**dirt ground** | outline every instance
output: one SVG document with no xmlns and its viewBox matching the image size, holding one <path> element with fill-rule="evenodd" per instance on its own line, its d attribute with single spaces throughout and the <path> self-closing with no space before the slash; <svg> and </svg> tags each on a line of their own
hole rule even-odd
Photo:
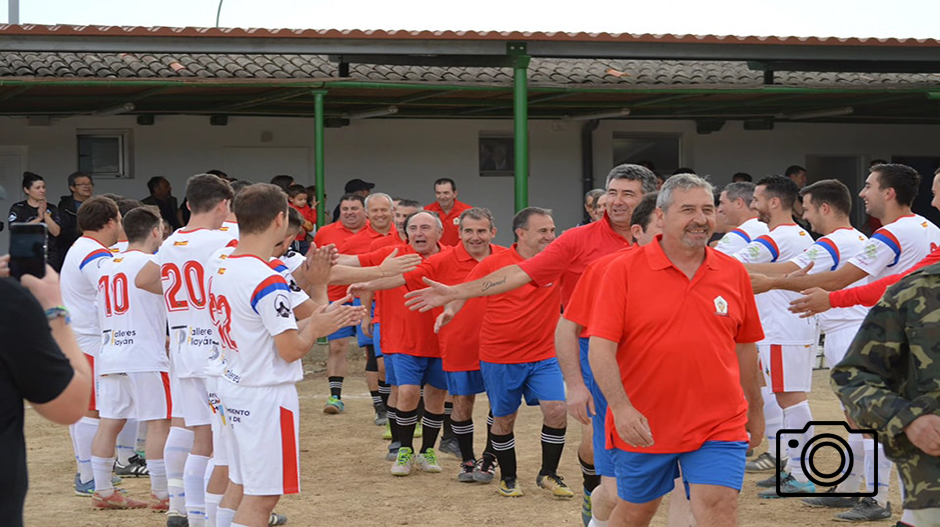
<svg viewBox="0 0 940 527">
<path fill-rule="evenodd" d="M 289 525 L 358 527 L 388 525 L 429 526 L 482 526 L 580 525 L 581 497 L 566 501 L 555 500 L 534 484 L 540 460 L 540 414 L 536 408 L 523 408 L 515 426 L 520 482 L 526 496 L 512 500 L 497 495 L 495 485 L 463 484 L 456 482 L 459 461 L 451 455 L 441 455 L 442 474 L 415 473 L 407 478 L 393 478 L 389 473 L 390 463 L 384 460 L 388 442 L 381 440 L 382 428 L 374 426 L 371 402 L 362 372 L 364 364 L 360 351 L 350 352 L 350 373 L 344 388 L 345 413 L 336 417 L 322 412 L 327 386 L 325 372 L 325 346 L 319 346 L 305 362 L 306 379 L 297 385 L 301 401 L 301 494 L 282 498 L 276 510 L 289 516 Z M 124 511 L 93 511 L 88 499 L 75 496 L 71 488 L 75 466 L 67 428 L 53 425 L 28 410 L 26 422 L 30 486 L 25 512 L 26 526 L 73 526 L 78 527 L 165 526 L 164 516 L 146 510 Z M 834 511 L 811 509 L 792 499 L 763 500 L 756 497 L 755 482 L 769 474 L 747 475 L 739 503 L 741 526 L 802 527 L 830 524 Z M 809 398 L 815 420 L 839 420 L 842 411 L 828 386 L 828 369 L 814 372 L 814 390 Z M 581 435 L 580 425 L 569 419 L 567 444 L 559 471 L 573 489 L 581 489 L 581 478 L 576 451 Z M 483 448 L 487 402 L 478 399 L 475 415 L 477 453 Z M 120 485 L 141 500 L 149 495 L 149 479 L 129 479 Z M 895 513 L 893 521 L 900 519 L 900 500 L 896 476 L 891 475 L 891 503 Z M 829 468 L 837 454 L 822 448 L 823 468 Z M 652 525 L 664 527 L 667 502 L 663 504 Z M 887 520 L 877 525 L 894 525 Z"/>
</svg>

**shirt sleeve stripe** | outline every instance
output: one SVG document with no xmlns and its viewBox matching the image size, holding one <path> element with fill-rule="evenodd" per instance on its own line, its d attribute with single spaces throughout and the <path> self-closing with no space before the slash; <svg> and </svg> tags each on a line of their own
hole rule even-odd
<svg viewBox="0 0 940 527">
<path fill-rule="evenodd" d="M 895 236 L 891 232 L 884 229 L 879 229 L 872 237 L 872 239 L 877 239 L 889 247 L 895 254 L 894 261 L 887 267 L 892 267 L 898 263 L 901 252 L 901 247 L 899 242 Z"/>
<path fill-rule="evenodd" d="M 764 235 L 757 238 L 754 241 L 763 245 L 769 250 L 772 256 L 771 262 L 776 262 L 779 256 L 779 250 L 776 244 L 773 239 L 768 236 Z"/>
<path fill-rule="evenodd" d="M 747 244 L 748 242 L 748 244 L 752 241 L 749 235 L 744 231 L 738 228 L 731 230 L 730 232 L 738 235 L 744 239 Z"/>
<path fill-rule="evenodd" d="M 834 242 L 827 238 L 824 237 L 820 239 L 815 243 L 824 249 L 829 253 L 832 258 L 834 263 L 830 269 L 832 271 L 836 270 L 839 264 L 840 260 L 840 252 L 838 248 Z"/>
<path fill-rule="evenodd" d="M 277 275 L 275 276 L 270 276 L 257 286 L 252 294 L 250 303 L 253 310 L 257 313 L 256 304 L 262 299 L 269 294 L 280 290 L 289 293 L 289 288 L 286 282 L 282 276 Z"/>
<path fill-rule="evenodd" d="M 106 257 L 112 257 L 112 253 L 107 249 L 97 249 L 91 253 L 86 256 L 83 260 L 80 265 L 80 269 L 82 269 L 89 263 L 99 258 Z"/>
<path fill-rule="evenodd" d="M 275 259 L 270 262 L 271 267 L 277 272 L 282 273 L 288 270 L 288 268 L 282 260 L 278 259 Z"/>
</svg>

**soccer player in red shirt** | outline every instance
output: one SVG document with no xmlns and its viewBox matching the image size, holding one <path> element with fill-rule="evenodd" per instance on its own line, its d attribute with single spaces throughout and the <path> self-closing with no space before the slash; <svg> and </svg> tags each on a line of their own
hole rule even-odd
<svg viewBox="0 0 940 527">
<path fill-rule="evenodd" d="M 611 517 L 611 524 L 648 525 L 665 494 L 672 490 L 681 465 L 683 479 L 690 484 L 692 509 L 698 525 L 737 525 L 737 497 L 743 483 L 746 450 L 763 440 L 762 406 L 758 376 L 756 342 L 764 338 L 746 270 L 735 260 L 706 246 L 715 228 L 715 206 L 710 184 L 695 175 L 681 174 L 668 179 L 659 193 L 657 215 L 664 232 L 654 242 L 631 251 L 610 264 L 604 277 L 605 295 L 597 297 L 590 322 L 590 362 L 594 376 L 609 404 L 607 415 L 608 447 L 612 449 L 620 500 Z M 684 389 L 674 389 L 678 381 Z"/>
<path fill-rule="evenodd" d="M 341 198 L 339 206 L 340 219 L 319 229 L 314 239 L 315 245 L 320 248 L 333 243 L 337 248 L 368 225 L 364 210 L 364 197 L 354 194 L 346 194 Z M 338 414 L 344 412 L 344 404 L 342 400 L 342 391 L 343 381 L 347 371 L 346 355 L 349 347 L 349 338 L 355 334 L 354 327 L 345 327 L 328 336 L 330 350 L 327 362 L 327 371 L 330 394 L 323 411 L 328 414 Z M 346 286 L 332 286 L 327 290 L 330 303 L 343 298 L 346 293 Z"/>
<path fill-rule="evenodd" d="M 457 191 L 455 182 L 449 178 L 440 178 L 434 182 L 434 187 L 436 202 L 428 205 L 424 209 L 437 213 L 442 222 L 444 233 L 441 238 L 441 244 L 447 246 L 456 246 L 460 241 L 458 230 L 459 218 L 463 211 L 473 207 L 457 200 Z"/>
</svg>

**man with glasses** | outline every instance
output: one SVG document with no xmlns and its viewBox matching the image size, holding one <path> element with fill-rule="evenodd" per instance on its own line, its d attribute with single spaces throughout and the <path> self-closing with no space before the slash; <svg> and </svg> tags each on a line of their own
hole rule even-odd
<svg viewBox="0 0 940 527">
<path fill-rule="evenodd" d="M 92 197 L 94 184 L 91 176 L 80 172 L 74 172 L 68 176 L 68 187 L 72 194 L 61 197 L 58 205 L 60 217 L 61 232 L 55 240 L 59 248 L 58 254 L 63 258 L 71 246 L 81 235 L 77 223 L 77 212 L 82 203 Z"/>
</svg>

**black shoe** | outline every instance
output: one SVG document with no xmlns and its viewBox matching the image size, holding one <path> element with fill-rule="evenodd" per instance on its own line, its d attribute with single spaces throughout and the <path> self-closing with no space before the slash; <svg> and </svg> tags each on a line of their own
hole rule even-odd
<svg viewBox="0 0 940 527">
<path fill-rule="evenodd" d="M 822 508 L 842 508 L 846 509 L 855 507 L 859 502 L 859 497 L 855 496 L 836 496 L 830 495 L 836 492 L 836 487 L 832 487 L 821 495 L 816 497 L 803 498 L 802 502 L 808 506 Z"/>
<path fill-rule="evenodd" d="M 461 450 L 460 449 L 459 444 L 456 438 L 441 438 L 440 445 L 438 451 L 444 453 L 448 453 L 453 455 L 458 458 L 462 458 Z"/>
<path fill-rule="evenodd" d="M 861 499 L 857 505 L 851 510 L 838 514 L 833 518 L 837 521 L 850 522 L 862 522 L 883 520 L 891 518 L 892 515 L 890 503 L 886 503 L 886 507 L 881 507 L 876 500 L 870 497 L 866 497 Z"/>
</svg>

